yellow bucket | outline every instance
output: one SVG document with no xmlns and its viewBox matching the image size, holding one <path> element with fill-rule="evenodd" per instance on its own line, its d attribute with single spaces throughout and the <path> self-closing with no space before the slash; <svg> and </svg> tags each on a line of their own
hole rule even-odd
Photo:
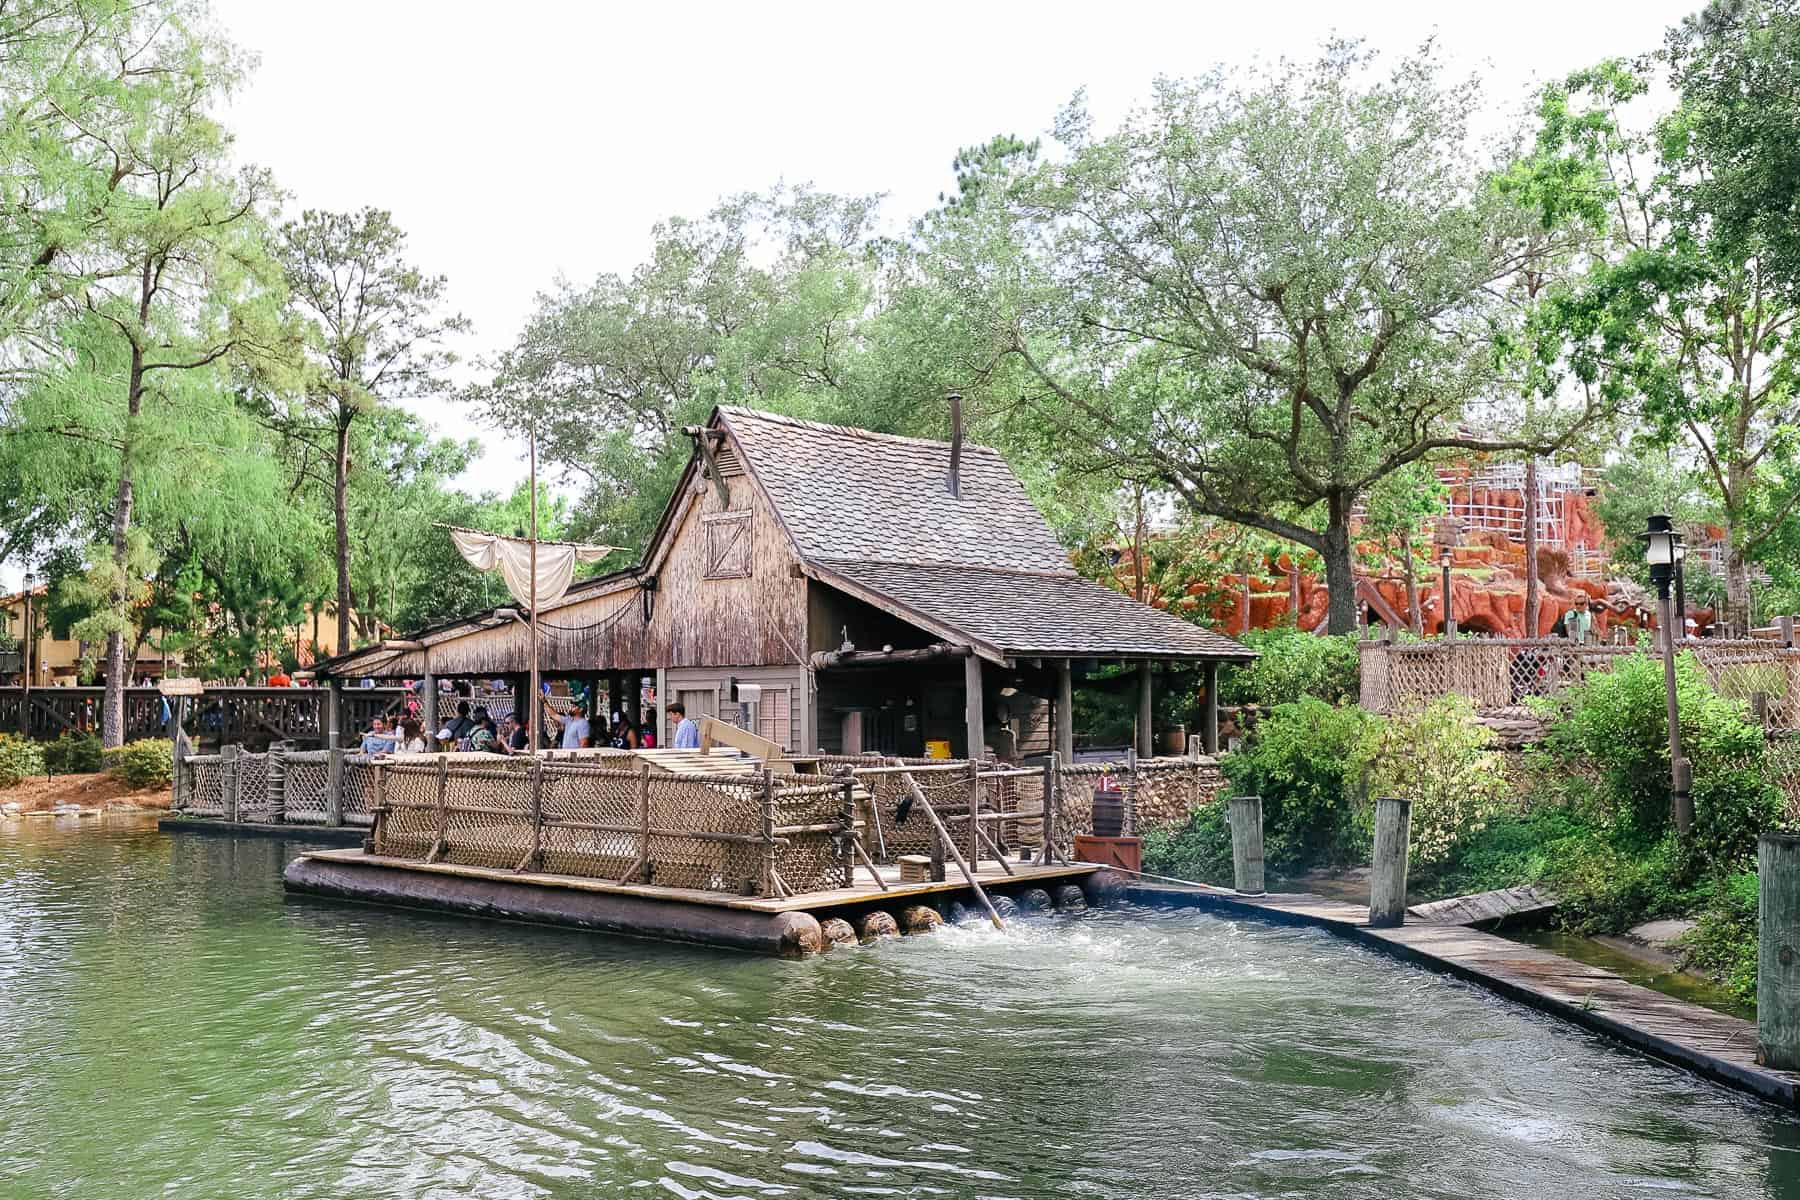
<svg viewBox="0 0 1800 1200">
<path fill-rule="evenodd" d="M 936 739 L 925 741 L 925 754 L 927 758 L 947 760 L 951 758 L 951 743 L 947 740 Z"/>
</svg>

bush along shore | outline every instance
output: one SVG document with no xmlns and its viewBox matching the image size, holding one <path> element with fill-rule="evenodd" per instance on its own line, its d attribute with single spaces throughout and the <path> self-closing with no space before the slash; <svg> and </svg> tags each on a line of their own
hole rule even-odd
<svg viewBox="0 0 1800 1200">
<path fill-rule="evenodd" d="M 1415 901 L 1528 884 L 1544 887 L 1560 897 L 1554 920 L 1572 933 L 1621 934 L 1649 920 L 1686 917 L 1696 923 L 1675 945 L 1683 967 L 1717 980 L 1741 1001 L 1754 1001 L 1757 909 L 1756 844 L 1759 833 L 1791 826 L 1787 799 L 1775 780 L 1787 766 L 1787 747 L 1768 741 L 1740 702 L 1718 696 L 1694 662 L 1679 659 L 1677 673 L 1684 750 L 1693 765 L 1694 828 L 1677 834 L 1671 818 L 1664 679 L 1659 661 L 1634 655 L 1555 698 L 1533 701 L 1549 732 L 1540 746 L 1501 752 L 1465 699 L 1442 696 L 1410 714 L 1385 717 L 1306 693 L 1270 706 L 1245 747 L 1221 760 L 1228 793 L 1263 799 L 1266 857 L 1272 875 L 1291 878 L 1310 869 L 1361 865 L 1368 861 L 1373 797 L 1397 794 L 1413 798 L 1412 887 Z M 1180 827 L 1145 833 L 1145 868 L 1158 873 L 1223 885 L 1231 882 L 1230 836 L 1221 802 L 1197 811 Z M 1307 677 L 1281 664 L 1258 665 L 1268 679 Z M 1278 640 L 1264 647 L 1266 656 L 1282 653 Z M 1337 688 L 1334 672 L 1313 675 Z"/>
<path fill-rule="evenodd" d="M 0 733 L 0 816 L 15 817 L 43 811 L 100 811 L 110 809 L 149 809 L 167 806 L 172 775 L 172 745 L 168 740 L 146 739 L 104 752 L 97 737 L 71 733 L 46 744 Z"/>
</svg>

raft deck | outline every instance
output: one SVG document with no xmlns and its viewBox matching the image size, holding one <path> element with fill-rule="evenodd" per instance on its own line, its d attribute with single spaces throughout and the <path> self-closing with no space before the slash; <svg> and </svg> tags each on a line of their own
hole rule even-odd
<svg viewBox="0 0 1800 1200">
<path fill-rule="evenodd" d="M 968 883 L 953 866 L 943 882 L 901 882 L 898 866 L 878 867 L 886 891 L 859 867 L 854 886 L 775 897 L 741 896 L 705 890 L 609 881 L 595 878 L 386 857 L 358 849 L 311 851 L 290 862 L 283 877 L 288 892 L 583 929 L 629 936 L 697 943 L 795 957 L 819 950 L 819 920 L 834 915 L 848 916 L 870 908 L 899 909 L 911 904 L 930 904 L 970 890 Z M 1007 894 L 1030 888 L 1082 882 L 1102 868 L 1088 864 L 1040 866 L 1008 860 L 1009 871 L 990 859 L 976 869 L 976 880 L 990 893 Z"/>
</svg>

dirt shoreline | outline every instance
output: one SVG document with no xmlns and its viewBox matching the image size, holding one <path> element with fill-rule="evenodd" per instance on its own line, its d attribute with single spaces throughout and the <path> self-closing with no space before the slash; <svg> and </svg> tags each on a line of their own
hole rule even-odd
<svg viewBox="0 0 1800 1200">
<path fill-rule="evenodd" d="M 170 808 L 171 794 L 167 787 L 133 788 L 122 779 L 108 773 L 47 777 L 31 777 L 10 788 L 0 790 L 0 820 L 75 811 L 94 814 L 118 812 L 165 812 Z"/>
</svg>

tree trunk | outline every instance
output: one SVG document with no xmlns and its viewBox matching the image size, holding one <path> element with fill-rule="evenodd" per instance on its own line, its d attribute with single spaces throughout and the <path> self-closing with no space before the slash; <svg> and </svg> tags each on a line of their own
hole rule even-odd
<svg viewBox="0 0 1800 1200">
<path fill-rule="evenodd" d="M 1399 539 L 1408 608 L 1408 618 L 1412 632 L 1416 635 L 1423 635 L 1423 625 L 1413 555 L 1410 543 L 1410 536 L 1402 534 Z"/>
<path fill-rule="evenodd" d="M 1734 636 L 1747 636 L 1751 621 L 1751 609 L 1747 560 L 1738 548 L 1734 537 L 1729 530 L 1724 558 L 1729 616 L 1729 631 Z"/>
<path fill-rule="evenodd" d="M 1535 458 L 1528 458 L 1525 467 L 1522 497 L 1526 578 L 1523 621 L 1525 638 L 1539 637 L 1539 589 L 1537 519 L 1537 466 Z"/>
<path fill-rule="evenodd" d="M 1327 632 L 1334 635 L 1352 634 L 1356 631 L 1358 602 L 1347 517 L 1334 513 L 1332 521 L 1323 533 L 1319 550 L 1324 563 L 1329 603 Z"/>
<path fill-rule="evenodd" d="M 130 614 L 124 611 L 129 601 L 129 536 L 135 501 L 131 448 L 136 421 L 141 411 L 144 371 L 143 351 L 134 344 L 131 355 L 127 400 L 128 414 L 120 461 L 120 474 L 115 496 L 111 543 L 114 563 L 126 592 L 111 597 L 119 616 L 129 620 Z M 122 631 L 108 633 L 105 652 L 105 681 L 102 706 L 102 746 L 109 748 L 121 746 L 124 740 L 125 726 L 124 702 L 127 666 L 126 647 Z"/>
<path fill-rule="evenodd" d="M 347 506 L 347 484 L 350 420 L 341 410 L 337 420 L 337 433 L 334 478 L 335 555 L 337 580 L 338 635 L 336 653 L 341 656 L 351 651 L 351 592 L 349 566 L 349 532 Z"/>
</svg>

